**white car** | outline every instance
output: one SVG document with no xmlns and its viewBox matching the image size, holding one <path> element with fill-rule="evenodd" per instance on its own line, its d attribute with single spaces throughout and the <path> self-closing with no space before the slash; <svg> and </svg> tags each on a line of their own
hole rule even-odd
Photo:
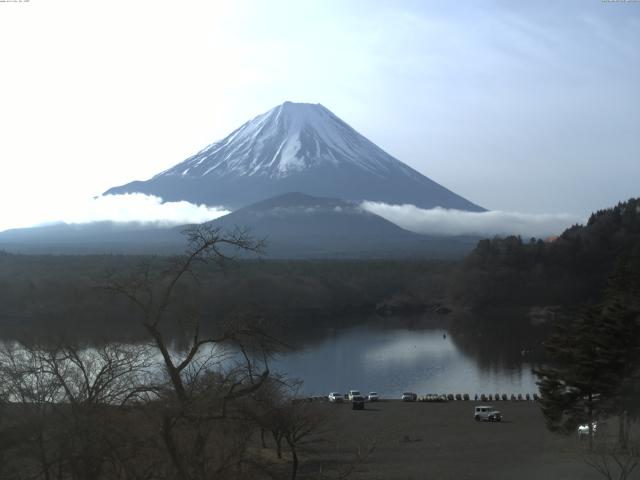
<svg viewBox="0 0 640 480">
<path fill-rule="evenodd" d="M 482 405 L 480 406 L 476 406 L 474 412 L 474 419 L 477 421 L 482 421 L 499 422 L 502 420 L 502 416 L 501 412 L 497 410 L 493 407 L 489 405 Z"/>
<path fill-rule="evenodd" d="M 589 428 L 588 424 L 586 424 L 578 426 L 578 435 L 579 439 L 588 438 L 589 434 Z M 595 422 L 593 423 L 592 424 L 592 431 L 595 436 L 597 429 L 597 423 Z"/>
<path fill-rule="evenodd" d="M 417 401 L 417 394 L 412 392 L 404 392 L 402 395 L 401 400 L 405 402 L 413 402 Z"/>
<path fill-rule="evenodd" d="M 328 396 L 328 400 L 331 402 L 343 402 L 344 400 L 344 396 L 342 393 L 336 392 L 331 392 Z"/>
<path fill-rule="evenodd" d="M 351 401 L 352 401 L 354 396 L 362 396 L 362 395 L 359 390 L 350 390 L 348 394 L 348 400 Z"/>
<path fill-rule="evenodd" d="M 368 401 L 370 402 L 374 402 L 379 400 L 379 396 L 377 392 L 370 392 L 368 396 Z"/>
</svg>

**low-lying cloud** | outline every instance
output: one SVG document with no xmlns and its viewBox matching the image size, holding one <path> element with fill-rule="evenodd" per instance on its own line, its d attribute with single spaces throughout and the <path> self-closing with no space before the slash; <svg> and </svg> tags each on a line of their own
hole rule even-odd
<svg viewBox="0 0 640 480">
<path fill-rule="evenodd" d="M 519 235 L 525 238 L 535 237 L 542 238 L 559 234 L 568 227 L 577 223 L 583 223 L 585 219 L 579 216 L 568 214 L 534 214 L 500 211 L 473 212 L 445 209 L 439 207 L 431 209 L 422 209 L 412 205 L 393 205 L 376 202 L 365 201 L 361 204 L 362 208 L 375 214 L 379 215 L 401 227 L 417 233 L 435 235 L 470 235 L 488 237 L 514 235 Z"/>
<path fill-rule="evenodd" d="M 163 202 L 160 197 L 136 193 L 118 195 L 105 195 L 74 202 L 52 199 L 29 210 L 25 208 L 16 209 L 15 215 L 4 215 L 0 223 L 0 231 L 11 228 L 24 227 L 62 222 L 70 224 L 85 223 L 102 221 L 125 222 L 133 222 L 163 226 L 168 226 L 193 223 L 200 223 L 215 219 L 230 212 L 222 208 L 197 205 L 185 201 L 171 202 Z"/>
</svg>

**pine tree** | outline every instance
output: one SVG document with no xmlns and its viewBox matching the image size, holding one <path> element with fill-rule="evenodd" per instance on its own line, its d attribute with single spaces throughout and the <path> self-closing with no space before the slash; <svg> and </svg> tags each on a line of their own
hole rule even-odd
<svg viewBox="0 0 640 480">
<path fill-rule="evenodd" d="M 640 417 L 640 256 L 633 254 L 623 256 L 619 261 L 614 273 L 610 278 L 602 308 L 602 321 L 600 327 L 600 339 L 602 355 L 602 361 L 608 364 L 611 375 L 616 379 L 617 387 L 612 394 L 612 401 L 616 406 L 615 413 L 619 418 L 619 443 L 623 448 L 627 448 L 630 423 Z"/>
<path fill-rule="evenodd" d="M 574 433 L 579 425 L 587 423 L 589 429 L 589 440 L 591 446 L 593 437 L 593 426 L 597 420 L 608 416 L 611 412 L 610 393 L 615 390 L 617 379 L 610 375 L 608 362 L 602 360 L 601 350 L 602 346 L 599 340 L 600 309 L 596 307 L 587 308 L 579 315 L 568 322 L 557 326 L 555 333 L 544 343 L 550 365 L 536 370 L 541 396 L 541 406 L 548 428 L 552 431 L 564 434 Z"/>
<path fill-rule="evenodd" d="M 636 247 L 632 253 L 621 257 L 613 274 L 609 279 L 609 284 L 601 304 L 587 308 L 579 315 L 568 322 L 558 326 L 545 345 L 550 365 L 536 371 L 541 394 L 542 408 L 549 430 L 567 434 L 574 431 L 578 425 L 585 423 L 589 426 L 590 446 L 593 438 L 592 424 L 598 419 L 603 419 L 614 415 L 620 418 L 619 441 L 621 446 L 626 449 L 630 421 L 640 418 L 640 255 L 636 255 L 640 247 Z"/>
</svg>

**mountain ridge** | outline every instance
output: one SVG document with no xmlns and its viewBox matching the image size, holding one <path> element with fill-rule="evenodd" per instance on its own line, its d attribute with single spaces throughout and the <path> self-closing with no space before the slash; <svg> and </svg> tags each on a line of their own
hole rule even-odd
<svg viewBox="0 0 640 480">
<path fill-rule="evenodd" d="M 254 238 L 268 240 L 264 257 L 268 259 L 337 258 L 460 258 L 474 247 L 479 238 L 465 237 L 433 237 L 410 232 L 375 214 L 362 209 L 359 204 L 338 199 L 315 197 L 296 192 L 290 192 L 249 205 L 223 216 L 205 223 L 223 230 L 247 229 Z M 177 254 L 184 251 L 186 239 L 181 233 L 188 225 L 168 227 L 153 226 L 136 222 L 120 224 L 113 222 L 97 222 L 86 224 L 60 224 L 34 228 L 16 229 L 0 232 L 0 249 L 20 253 L 77 254 Z M 233 251 L 232 255 L 244 253 Z"/>
<path fill-rule="evenodd" d="M 402 228 L 378 215 L 361 208 L 359 204 L 335 198 L 317 197 L 298 192 L 289 192 L 242 208 L 206 223 L 224 230 L 232 230 L 238 227 L 247 228 L 257 238 L 265 238 L 267 242 L 265 258 L 396 258 L 405 257 L 460 258 L 474 247 L 479 238 L 471 237 L 438 237 L 415 233 Z"/>
</svg>

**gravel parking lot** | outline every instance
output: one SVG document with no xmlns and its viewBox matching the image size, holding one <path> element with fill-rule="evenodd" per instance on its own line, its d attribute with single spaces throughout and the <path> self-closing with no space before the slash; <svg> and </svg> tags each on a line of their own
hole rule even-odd
<svg viewBox="0 0 640 480">
<path fill-rule="evenodd" d="M 321 409 L 327 411 L 328 422 L 327 429 L 328 447 L 343 456 L 355 456 L 358 448 L 365 453 L 373 441 L 376 448 L 359 466 L 351 478 L 384 479 L 451 479 L 535 480 L 575 479 L 587 480 L 603 478 L 583 462 L 584 449 L 576 436 L 561 437 L 547 431 L 538 404 L 531 402 L 490 402 L 504 414 L 504 421 L 494 423 L 473 421 L 474 406 L 481 402 L 459 401 L 443 403 L 406 403 L 398 401 L 382 401 L 375 403 L 367 403 L 364 411 L 353 411 L 348 404 L 323 404 Z"/>
</svg>

